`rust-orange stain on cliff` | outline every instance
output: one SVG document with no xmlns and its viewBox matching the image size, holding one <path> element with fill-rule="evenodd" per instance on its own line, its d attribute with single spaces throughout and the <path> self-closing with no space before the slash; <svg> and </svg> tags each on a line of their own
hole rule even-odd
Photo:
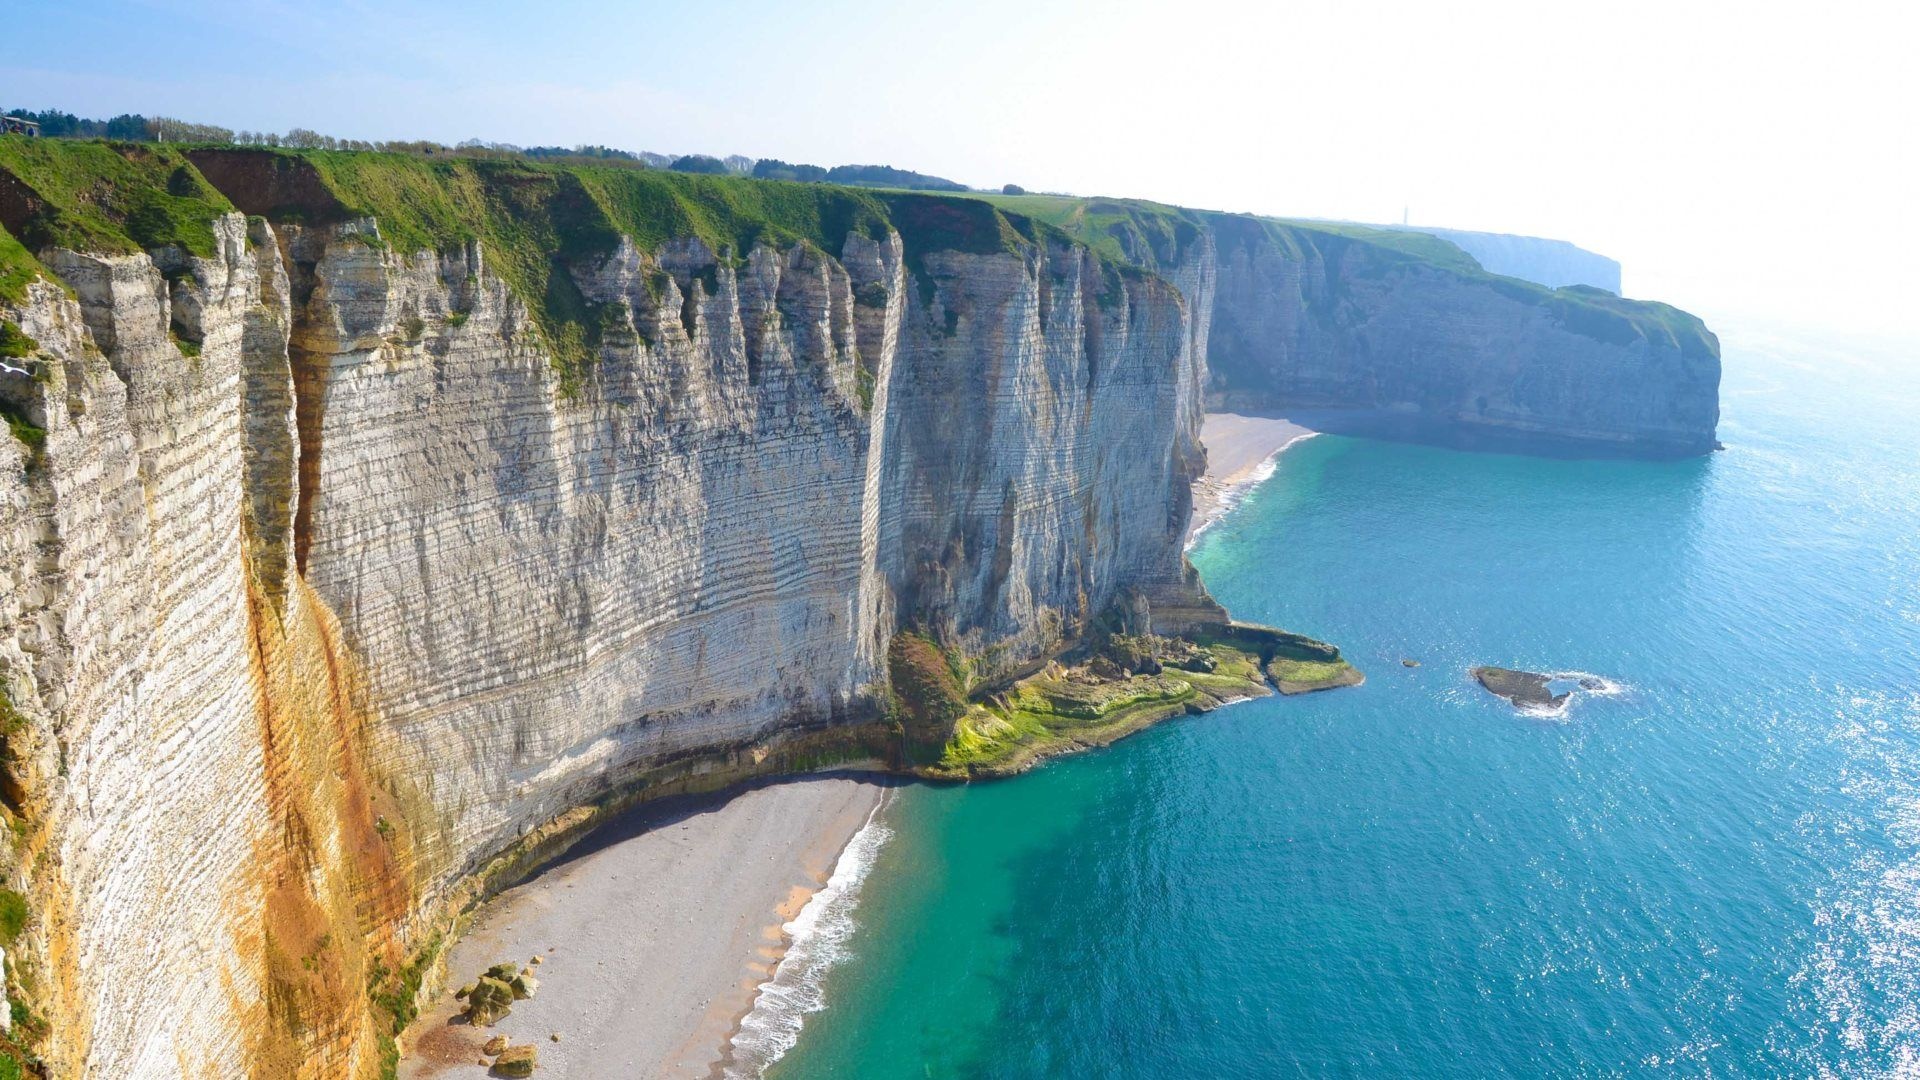
<svg viewBox="0 0 1920 1080">
<path fill-rule="evenodd" d="M 372 992 L 406 957 L 402 934 L 415 901 L 410 840 L 404 821 L 365 770 L 366 711 L 356 665 L 341 644 L 337 619 L 296 573 L 280 611 L 248 573 L 248 611 L 265 783 L 272 825 L 259 844 L 259 934 L 248 936 L 263 995 L 248 1010 L 250 1069 L 257 1078 L 375 1076 L 390 1045 L 393 1019 L 373 1004 Z"/>
</svg>

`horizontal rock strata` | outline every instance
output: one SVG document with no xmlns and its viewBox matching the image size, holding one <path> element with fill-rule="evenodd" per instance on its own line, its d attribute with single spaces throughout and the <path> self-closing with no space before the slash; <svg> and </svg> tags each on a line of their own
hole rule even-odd
<svg viewBox="0 0 1920 1080">
<path fill-rule="evenodd" d="M 1175 287 L 1150 275 L 1111 276 L 1088 250 L 1058 236 L 910 247 L 898 230 L 718 251 L 696 235 L 579 253 L 560 266 L 594 320 L 591 363 L 571 373 L 553 361 L 550 326 L 515 293 L 482 242 L 409 252 L 386 241 L 379 219 L 224 214 L 209 258 L 174 247 L 110 254 L 41 249 L 48 280 L 0 308 L 36 345 L 0 393 L 47 436 L 41 449 L 0 441 L 0 580 L 7 582 L 0 663 L 29 729 L 7 743 L 18 816 L 33 832 L 15 868 L 42 902 L 26 963 L 54 1022 L 39 1050 L 60 1075 L 371 1075 L 388 1052 L 436 933 L 475 875 L 579 808 L 674 770 L 745 776 L 782 744 L 870 754 L 865 735 L 823 744 L 808 733 L 869 730 L 885 713 L 887 646 L 899 626 L 925 627 L 992 680 L 1035 668 L 1078 637 L 1126 591 L 1179 585 L 1190 482 L 1199 469 L 1197 360 L 1190 311 Z"/>
<path fill-rule="evenodd" d="M 30 898 L 25 933 L 1 944 L 15 1024 L 0 1053 L 38 1055 L 53 1076 L 376 1076 L 390 1060 L 445 933 L 475 896 L 555 852 L 622 801 L 858 757 L 966 776 L 1244 693 L 1348 685 L 1360 678 L 1329 645 L 1231 622 L 1181 556 L 1205 397 L 1263 386 L 1290 399 L 1411 407 L 1476 423 L 1694 446 L 1710 434 L 1711 363 L 1679 394 L 1666 346 L 1609 348 L 1497 301 L 1498 288 L 1405 266 L 1374 276 L 1360 255 L 1279 247 L 1209 226 L 1148 266 L 974 200 L 524 163 L 14 142 L 0 149 L 0 585 L 0 805 L 13 840 L 0 848 L 0 886 Z M 966 680 L 933 710 L 899 699 L 904 656 L 925 687 Z M 1118 617 L 1120 659 L 1087 659 Z M 1582 403 L 1618 391 L 1604 419 Z"/>
</svg>

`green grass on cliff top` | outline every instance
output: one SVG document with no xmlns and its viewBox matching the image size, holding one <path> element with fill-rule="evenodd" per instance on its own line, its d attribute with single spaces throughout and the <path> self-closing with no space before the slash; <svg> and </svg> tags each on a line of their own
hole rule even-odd
<svg viewBox="0 0 1920 1080">
<path fill-rule="evenodd" d="M 846 187 L 574 164 L 361 152 L 211 149 L 193 151 L 194 158 L 249 210 L 276 219 L 322 223 L 372 216 L 389 247 L 410 253 L 481 242 L 489 264 L 530 308 L 567 387 L 574 385 L 593 354 L 599 322 L 564 265 L 613 252 L 624 234 L 645 252 L 674 239 L 699 238 L 718 258 L 737 262 L 758 243 L 784 249 L 805 243 L 838 257 L 850 235 L 882 240 L 894 229 L 902 233 L 910 265 L 932 250 L 1017 251 L 1037 238 L 1036 226 L 977 203 Z"/>
<path fill-rule="evenodd" d="M 503 160 L 337 151 L 234 151 L 291 158 L 311 167 L 344 216 L 375 216 L 388 243 L 405 251 L 437 250 L 469 240 L 538 241 L 551 253 L 572 257 L 611 252 L 624 232 L 644 251 L 676 238 L 697 237 L 717 253 L 742 254 L 758 241 L 786 247 L 802 240 L 836 253 L 851 232 L 883 238 L 887 225 L 886 207 L 878 198 L 858 190 L 821 185 L 759 182 L 672 172 Z M 526 235 L 501 235 L 503 227 Z"/>
<path fill-rule="evenodd" d="M 530 308 L 566 386 L 575 385 L 593 354 L 599 321 L 562 266 L 611 251 L 624 233 L 645 251 L 673 239 L 697 237 L 720 257 L 736 261 L 758 242 L 784 248 L 805 242 L 837 256 L 850 234 L 880 239 L 892 228 L 902 235 L 910 268 L 928 289 L 923 257 L 933 251 L 1018 252 L 1038 242 L 1072 238 L 1100 255 L 1111 292 L 1118 287 L 1117 270 L 1159 272 L 1179 266 L 1191 245 L 1210 229 L 1223 250 L 1263 240 L 1291 259 L 1317 258 L 1349 275 L 1372 278 L 1400 272 L 1447 272 L 1543 308 L 1572 331 L 1620 345 L 1642 339 L 1717 356 L 1717 345 L 1700 320 L 1668 305 L 1624 299 L 1581 286 L 1554 289 L 1489 273 L 1459 247 L 1427 234 L 1199 211 L 1140 200 L 1032 195 L 945 195 L 570 164 L 364 152 L 211 148 L 0 137 L 0 169 L 22 189 L 0 202 L 0 298 L 17 300 L 40 267 L 30 253 L 56 246 L 88 251 L 131 252 L 172 245 L 204 258 L 213 254 L 212 220 L 234 208 L 227 195 L 272 218 L 320 223 L 372 216 L 388 246 L 404 251 L 443 250 L 479 240 L 491 266 Z M 207 181 L 195 161 L 219 178 L 226 195 Z"/>
<path fill-rule="evenodd" d="M 642 250 L 652 250 L 669 240 L 693 237 L 723 257 L 738 259 L 758 243 L 784 248 L 805 242 L 837 256 L 851 234 L 884 240 L 890 228 L 899 230 L 909 246 L 982 252 L 1013 250 L 1032 239 L 1032 231 L 1002 214 L 923 194 L 879 192 L 860 188 L 576 164 L 364 152 L 225 149 L 194 152 L 255 161 L 281 171 L 310 169 L 316 184 L 279 186 L 297 197 L 250 209 L 273 217 L 324 220 L 374 216 L 388 245 L 404 251 L 441 250 L 470 240 L 491 241 L 502 251 L 532 243 L 546 253 L 569 259 L 610 253 L 625 234 Z"/>
<path fill-rule="evenodd" d="M 11 179 L 6 199 L 0 201 L 6 229 L 31 253 L 54 247 L 98 253 L 131 253 L 174 245 L 202 258 L 216 254 L 212 222 L 234 208 L 230 202 L 212 187 L 176 148 L 162 145 L 0 137 L 0 173 Z M 5 288 L 4 275 L 19 271 L 19 256 L 0 249 L 0 289 Z"/>
<path fill-rule="evenodd" d="M 1313 246 L 1292 235 L 1295 230 L 1352 240 L 1429 265 L 1462 272 L 1483 272 L 1478 262 L 1451 242 L 1425 234 L 1374 229 L 1345 223 L 1291 222 L 1191 209 L 1135 199 L 1034 195 L 974 195 L 1007 211 L 1026 215 L 1061 229 L 1074 238 L 1110 256 L 1157 269 L 1170 267 L 1183 260 L 1187 246 L 1209 227 L 1226 230 L 1269 222 L 1282 228 L 1268 231 L 1287 253 L 1297 257 L 1307 254 Z"/>
<path fill-rule="evenodd" d="M 0 226 L 0 302 L 17 303 L 24 301 L 27 287 L 35 278 L 44 272 L 38 261 L 4 226 Z"/>
<path fill-rule="evenodd" d="M 388 245 L 404 252 L 439 251 L 478 240 L 489 265 L 529 307 L 567 389 L 575 386 L 593 355 L 599 321 L 563 264 L 613 251 L 624 233 L 647 252 L 674 238 L 697 237 L 721 257 L 737 257 L 758 241 L 786 247 L 804 241 L 837 252 L 848 234 L 885 235 L 884 207 L 858 192 L 794 185 L 728 183 L 711 177 L 662 172 L 455 158 L 433 160 L 407 155 L 322 151 L 273 156 L 284 168 L 312 168 L 322 197 L 305 206 L 259 208 L 272 217 L 300 216 L 320 220 L 373 217 Z"/>
<path fill-rule="evenodd" d="M 1040 227 L 991 207 L 922 194 L 575 164 L 362 152 L 275 150 L 0 138 L 0 171 L 18 182 L 19 197 L 2 201 L 12 233 L 0 230 L 0 297 L 18 299 L 41 268 L 31 253 L 55 246 L 94 252 L 135 252 L 173 244 L 201 257 L 213 254 L 212 220 L 235 207 L 203 174 L 202 167 L 249 210 L 276 219 L 323 223 L 373 217 L 387 246 L 404 252 L 442 251 L 478 240 L 490 265 L 528 305 L 566 380 L 573 381 L 589 359 L 599 323 L 562 265 L 612 252 L 624 234 L 647 252 L 672 239 L 698 238 L 720 258 L 736 262 L 757 243 L 786 248 L 805 243 L 838 256 L 851 235 L 883 240 L 892 229 L 901 232 L 911 265 L 930 251 L 1015 252 L 1039 239 Z"/>
<path fill-rule="evenodd" d="M 1198 212 L 1143 200 L 1031 195 L 981 195 L 973 196 L 996 207 L 1052 225 L 1106 257 L 1148 269 L 1168 268 L 1182 262 L 1188 246 L 1199 239 L 1205 224 Z"/>
<path fill-rule="evenodd" d="M 1178 264 L 1186 246 L 1204 228 L 1211 228 L 1224 254 L 1233 247 L 1263 240 L 1291 259 L 1305 260 L 1315 256 L 1352 274 L 1375 277 L 1398 271 L 1439 271 L 1479 283 L 1517 301 L 1543 307 L 1570 331 L 1623 346 L 1643 339 L 1693 355 L 1718 355 L 1717 343 L 1699 318 L 1664 303 L 1627 299 L 1583 285 L 1552 288 L 1486 271 L 1473 257 L 1449 241 L 1426 233 L 1377 229 L 1349 223 L 1279 219 L 1187 209 L 1142 200 L 1039 195 L 975 195 L 997 206 L 1051 224 L 1103 254 L 1156 270 Z"/>
</svg>

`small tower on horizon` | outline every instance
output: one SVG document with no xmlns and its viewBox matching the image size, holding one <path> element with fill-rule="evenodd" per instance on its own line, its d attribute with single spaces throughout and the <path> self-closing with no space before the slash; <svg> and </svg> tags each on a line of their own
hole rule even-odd
<svg viewBox="0 0 1920 1080">
<path fill-rule="evenodd" d="M 1403 205 L 1403 219 L 1402 223 L 1403 227 L 1409 225 L 1410 211 L 1410 207 Z"/>
</svg>

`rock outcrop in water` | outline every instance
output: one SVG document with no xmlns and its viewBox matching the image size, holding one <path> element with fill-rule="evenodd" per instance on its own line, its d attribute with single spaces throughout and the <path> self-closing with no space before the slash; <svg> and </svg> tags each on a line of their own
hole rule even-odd
<svg viewBox="0 0 1920 1080">
<path fill-rule="evenodd" d="M 724 785 L 757 773 L 905 754 L 888 659 L 907 630 L 982 693 L 1046 671 L 1122 610 L 1133 634 L 1239 634 L 1181 557 L 1208 375 L 1209 330 L 1246 334 L 1260 302 L 1338 292 L 1333 334 L 1386 322 L 1404 328 L 1459 297 L 1410 268 L 1349 288 L 1350 259 L 1294 259 L 1208 231 L 1153 273 L 985 202 L 618 170 L 373 155 L 209 151 L 13 141 L 0 146 L 0 403 L 15 437 L 0 439 L 0 804 L 11 827 L 0 876 L 30 903 L 4 958 L 17 1038 L 60 1076 L 375 1076 L 458 914 L 474 897 L 559 849 L 623 799 Z M 1267 679 L 1351 680 L 1337 650 L 1286 635 L 1257 637 L 1239 663 L 1301 663 Z M 1183 667 L 1177 681 L 1129 671 L 1174 711 L 1228 690 Z M 1528 382 L 1534 371 L 1500 356 L 1475 375 L 1462 337 L 1447 378 Z M 1376 384 L 1322 355 L 1294 378 Z M 1067 717 L 1094 691 L 1066 679 L 1043 704 Z M 1151 656 L 1205 667 L 1188 649 L 1155 645 Z M 1483 325 L 1482 349 L 1529 333 Z"/>
<path fill-rule="evenodd" d="M 1557 682 L 1564 685 L 1570 682 L 1585 692 L 1616 694 L 1619 688 L 1596 676 L 1573 673 L 1550 675 L 1492 666 L 1481 666 L 1470 669 L 1470 674 L 1484 689 L 1522 709 L 1558 709 L 1572 697 L 1572 690 L 1554 692 L 1553 685 Z"/>
<path fill-rule="evenodd" d="M 1469 674 L 1490 693 L 1506 699 L 1518 708 L 1556 708 L 1566 702 L 1570 695 L 1566 692 L 1556 693 L 1551 690 L 1551 676 L 1532 672 L 1489 666 L 1474 667 Z"/>
</svg>

